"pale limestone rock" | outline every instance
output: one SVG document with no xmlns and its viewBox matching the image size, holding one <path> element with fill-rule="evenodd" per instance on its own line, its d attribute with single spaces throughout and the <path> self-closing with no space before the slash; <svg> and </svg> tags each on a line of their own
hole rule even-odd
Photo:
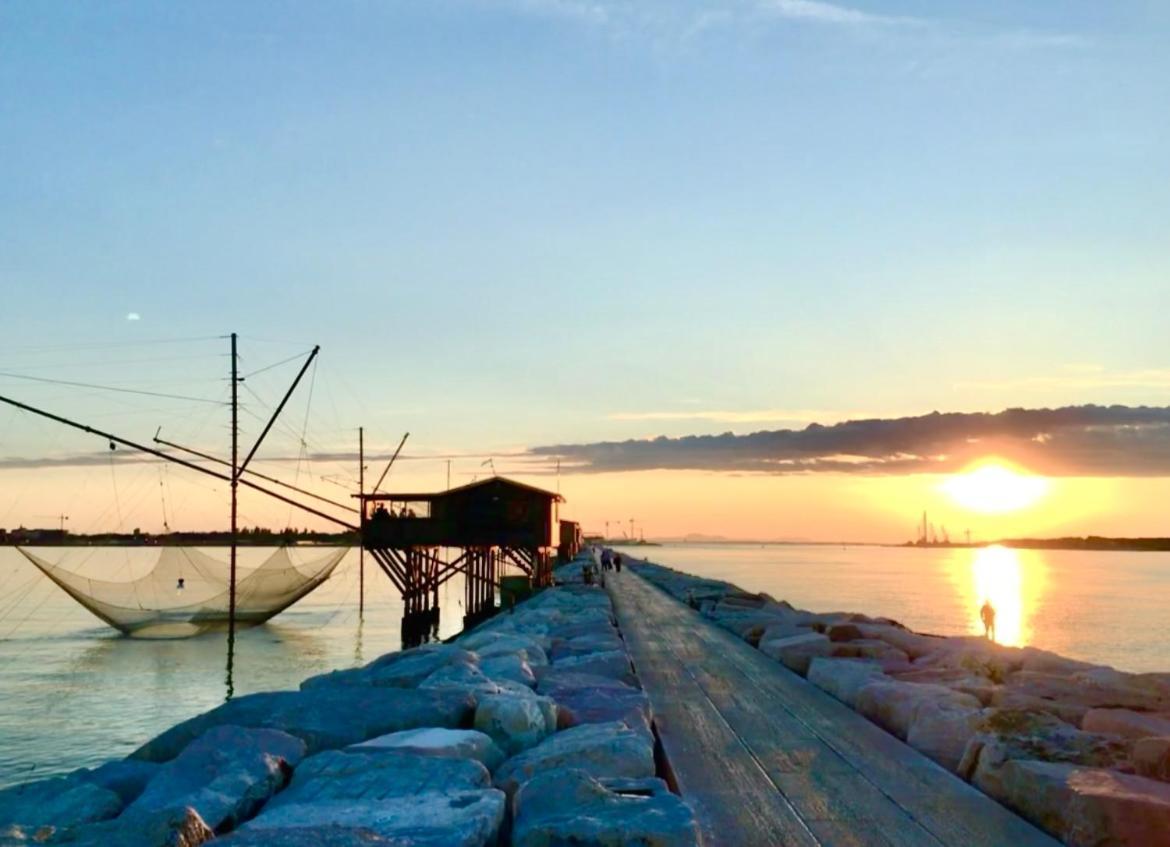
<svg viewBox="0 0 1170 847">
<path fill-rule="evenodd" d="M 557 729 L 555 720 L 549 724 L 535 698 L 529 699 L 502 694 L 481 697 L 475 715 L 475 728 L 486 734 L 510 757 L 539 743 Z"/>
<path fill-rule="evenodd" d="M 1170 784 L 1107 770 L 1082 769 L 1069 774 L 1068 783 L 1071 792 L 1066 819 L 1064 838 L 1068 847 L 1164 847 L 1170 843 Z"/>
<path fill-rule="evenodd" d="M 981 705 L 976 698 L 936 685 L 907 683 L 889 679 L 880 679 L 865 685 L 857 694 L 855 707 L 858 712 L 897 737 L 905 740 L 919 709 L 925 704 L 941 708 L 978 709 Z"/>
<path fill-rule="evenodd" d="M 1140 713 L 1124 709 L 1092 709 L 1087 712 L 1082 722 L 1082 727 L 1085 731 L 1117 735 L 1134 740 L 1147 737 L 1170 736 L 1170 713 Z"/>
<path fill-rule="evenodd" d="M 864 661 L 818 658 L 813 658 L 810 664 L 807 677 L 810 682 L 843 703 L 851 707 L 855 706 L 857 694 L 864 686 L 883 676 L 882 670 L 876 663 Z"/>
<path fill-rule="evenodd" d="M 793 636 L 760 643 L 759 648 L 762 653 L 780 662 L 793 671 L 805 676 L 813 658 L 831 656 L 832 644 L 824 634 L 810 633 L 806 635 Z"/>
<path fill-rule="evenodd" d="M 907 734 L 906 740 L 909 745 L 953 773 L 957 773 L 967 745 L 976 733 L 982 721 L 982 709 L 970 706 L 957 706 L 944 702 L 928 701 L 922 703 L 915 712 Z"/>
<path fill-rule="evenodd" d="M 1133 765 L 1138 775 L 1153 779 L 1170 782 L 1170 737 L 1152 737 L 1138 740 L 1134 744 L 1131 757 Z"/>
<path fill-rule="evenodd" d="M 474 730 L 450 729 L 432 727 L 404 731 L 381 736 L 348 748 L 346 752 L 372 754 L 387 751 L 448 758 L 474 759 L 490 771 L 494 771 L 505 758 L 504 753 L 487 734 Z"/>
</svg>

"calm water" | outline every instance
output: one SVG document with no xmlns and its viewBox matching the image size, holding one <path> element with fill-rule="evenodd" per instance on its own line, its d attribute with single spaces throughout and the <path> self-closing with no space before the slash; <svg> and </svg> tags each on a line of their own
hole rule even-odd
<svg viewBox="0 0 1170 847">
<path fill-rule="evenodd" d="M 986 596 L 997 606 L 1000 640 L 1037 645 L 1070 656 L 1136 671 L 1170 670 L 1170 554 L 1025 551 L 924 550 L 868 547 L 688 545 L 630 550 L 681 570 L 718 578 L 818 611 L 845 610 L 892 616 L 916 630 L 948 634 L 981 632 L 976 611 Z M 11 548 L 0 547 L 0 785 L 51 775 L 126 754 L 163 728 L 222 703 L 226 693 L 226 638 L 220 633 L 175 642 L 126 639 L 101 623 L 45 579 Z M 367 606 L 363 622 L 357 614 L 357 553 L 353 550 L 327 584 L 265 626 L 239 633 L 233 678 L 236 694 L 295 687 L 307 675 L 362 663 L 399 647 L 401 603 L 388 579 L 367 559 Z M 79 571 L 127 580 L 150 567 L 157 552 L 147 549 L 44 550 L 45 557 Z M 462 626 L 462 581 L 457 577 L 443 588 L 441 636 L 453 635 Z M 242 563 L 259 563 L 269 550 L 241 550 Z M 223 549 L 208 551 L 226 559 Z"/>
<path fill-rule="evenodd" d="M 628 553 L 683 571 L 728 581 L 750 591 L 763 592 L 813 611 L 852 611 L 892 617 L 915 630 L 945 635 L 983 633 L 977 610 L 988 597 L 997 609 L 998 639 L 1006 644 L 1038 646 L 1071 657 L 1133 671 L 1170 671 L 1170 553 L 1147 553 L 1013 550 L 999 548 L 964 550 L 812 546 L 680 545 L 629 549 Z"/>
<path fill-rule="evenodd" d="M 0 546 L 0 786 L 59 773 L 127 754 L 162 729 L 223 702 L 226 692 L 226 635 L 217 632 L 186 640 L 154 641 L 126 638 L 96 619 L 51 583 L 12 548 Z M 391 583 L 368 556 L 366 562 L 366 610 L 362 622 L 358 615 L 358 553 L 352 550 L 328 582 L 268 624 L 238 633 L 233 676 L 235 694 L 296 687 L 305 676 L 358 664 L 399 648 L 402 604 Z M 127 580 L 150 568 L 158 552 L 147 549 L 45 548 L 40 554 L 71 569 L 116 580 Z M 462 626 L 463 582 L 458 575 L 441 589 L 441 637 L 456 633 Z M 241 549 L 241 564 L 258 564 L 271 550 Z M 294 553 L 312 559 L 327 551 L 306 548 Z M 226 561 L 227 550 L 210 548 L 206 552 Z"/>
</svg>

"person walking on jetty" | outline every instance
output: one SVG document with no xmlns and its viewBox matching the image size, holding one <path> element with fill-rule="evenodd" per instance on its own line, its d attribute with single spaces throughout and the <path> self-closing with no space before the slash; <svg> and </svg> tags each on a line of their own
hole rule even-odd
<svg viewBox="0 0 1170 847">
<path fill-rule="evenodd" d="M 601 568 L 603 572 L 611 569 L 613 561 L 612 552 L 608 547 L 601 553 Z"/>
<path fill-rule="evenodd" d="M 616 553 L 613 558 L 613 565 L 616 571 L 620 573 L 622 564 L 622 557 L 620 553 Z"/>
<path fill-rule="evenodd" d="M 980 611 L 980 616 L 985 629 L 985 638 L 995 642 L 995 622 L 996 612 L 990 600 L 986 600 Z"/>
</svg>

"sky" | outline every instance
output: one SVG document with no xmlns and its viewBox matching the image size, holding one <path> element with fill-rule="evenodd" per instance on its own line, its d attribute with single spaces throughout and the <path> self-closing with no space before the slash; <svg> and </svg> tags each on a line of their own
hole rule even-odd
<svg viewBox="0 0 1170 847">
<path fill-rule="evenodd" d="M 322 350 L 255 466 L 344 499 L 354 483 L 356 428 L 364 425 L 372 453 L 384 457 L 410 431 L 393 484 L 436 487 L 470 481 L 493 470 L 559 489 L 588 529 L 633 519 L 649 537 L 704 533 L 738 537 L 905 541 L 927 508 L 955 534 L 1168 534 L 1165 417 L 1035 424 L 1020 443 L 1076 445 L 1076 462 L 956 434 L 920 463 L 777 468 L 773 444 L 796 436 L 762 436 L 757 465 L 695 462 L 687 437 L 801 432 L 809 425 L 1077 407 L 1165 408 L 1170 402 L 1170 242 L 1170 111 L 1170 8 L 1165 3 L 752 0 L 455 0 L 307 3 L 0 3 L 0 294 L 7 319 L 0 341 L 0 393 L 147 442 L 156 430 L 218 456 L 227 454 L 227 333 L 239 332 L 245 443 L 250 444 L 310 348 Z M 0 408 L 0 526 L 45 525 L 68 513 L 70 529 L 201 527 L 225 522 L 221 481 L 111 453 L 102 440 Z M 971 511 L 945 492 L 948 477 L 1004 448 L 1018 473 L 1051 476 L 1046 497 L 1005 515 Z M 615 462 L 609 444 L 680 438 L 651 459 Z M 245 517 L 264 523 L 294 522 L 285 508 L 249 498 Z"/>
</svg>

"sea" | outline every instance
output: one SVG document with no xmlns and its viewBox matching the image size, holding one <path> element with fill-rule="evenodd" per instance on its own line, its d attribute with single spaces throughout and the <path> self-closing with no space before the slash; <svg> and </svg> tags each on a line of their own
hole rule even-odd
<svg viewBox="0 0 1170 847">
<path fill-rule="evenodd" d="M 356 666 L 400 648 L 402 604 L 393 586 L 367 556 L 365 563 L 365 610 L 358 614 L 359 556 L 350 550 L 328 583 L 265 625 L 238 632 L 229 678 L 225 634 L 215 632 L 184 640 L 148 640 L 124 637 L 98 620 L 40 574 L 13 548 L 0 546 L 0 787 L 64 773 L 125 755 L 168 726 L 221 704 L 227 697 L 268 690 L 295 689 L 303 678 L 332 669 Z M 1170 553 L 1154 553 L 809 545 L 685 545 L 630 547 L 624 553 L 689 572 L 724 580 L 814 611 L 849 611 L 891 617 L 915 630 L 945 635 L 982 634 L 978 608 L 989 599 L 997 610 L 997 639 L 1006 644 L 1038 646 L 1064 655 L 1137 672 L 1170 670 Z M 43 557 L 80 572 L 112 580 L 130 579 L 150 568 L 157 549 L 91 548 L 43 548 Z M 456 634 L 463 625 L 463 585 L 458 575 L 441 589 L 438 638 Z M 241 548 L 241 565 L 258 565 L 271 550 Z M 320 547 L 295 551 L 308 560 L 322 554 Z M 226 549 L 207 548 L 203 551 L 226 560 Z"/>
</svg>

